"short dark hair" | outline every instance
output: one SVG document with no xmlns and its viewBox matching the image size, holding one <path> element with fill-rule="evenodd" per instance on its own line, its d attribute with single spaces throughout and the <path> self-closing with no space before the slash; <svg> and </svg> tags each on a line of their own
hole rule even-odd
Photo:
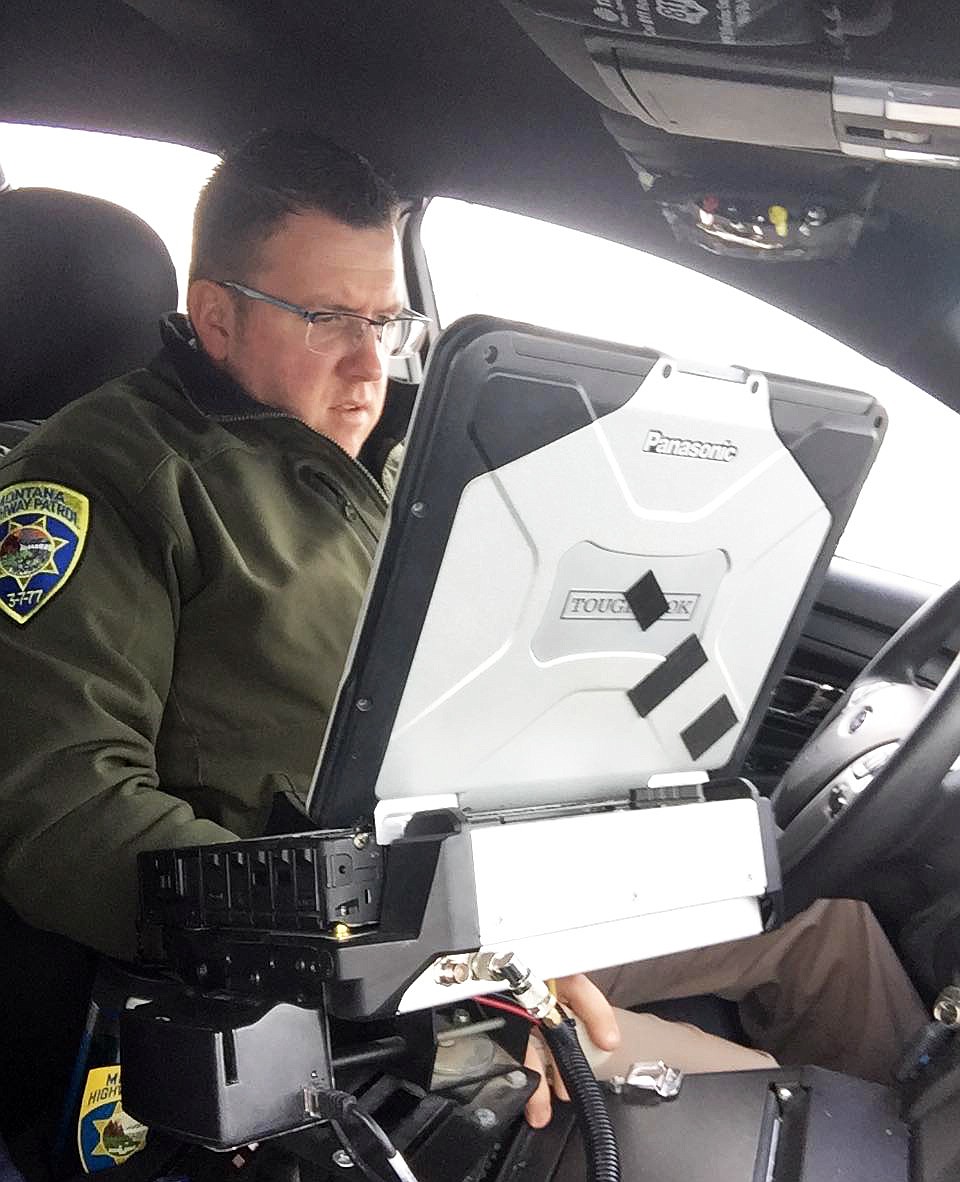
<svg viewBox="0 0 960 1182">
<path fill-rule="evenodd" d="M 225 153 L 199 196 L 195 214 L 190 280 L 201 278 L 242 280 L 256 263 L 257 250 L 287 214 L 317 211 L 327 214 L 354 228 L 375 228 L 394 224 L 398 215 L 399 197 L 390 184 L 377 174 L 366 159 L 314 131 L 281 129 L 261 131 Z"/>
</svg>

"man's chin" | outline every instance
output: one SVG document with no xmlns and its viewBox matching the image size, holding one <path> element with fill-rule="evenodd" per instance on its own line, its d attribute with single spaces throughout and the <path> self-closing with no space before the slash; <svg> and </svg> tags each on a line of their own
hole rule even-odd
<svg viewBox="0 0 960 1182">
<path fill-rule="evenodd" d="M 371 406 L 353 409 L 342 409 L 336 408 L 327 412 L 322 423 L 316 429 L 321 431 L 356 459 L 359 451 L 376 425 L 377 418 Z"/>
<path fill-rule="evenodd" d="M 355 459 L 375 424 L 368 412 L 364 412 L 347 416 L 338 414 L 332 423 L 328 418 L 324 423 L 317 426 L 317 430 L 324 434 Z M 343 421 L 346 417 L 349 421 Z"/>
</svg>

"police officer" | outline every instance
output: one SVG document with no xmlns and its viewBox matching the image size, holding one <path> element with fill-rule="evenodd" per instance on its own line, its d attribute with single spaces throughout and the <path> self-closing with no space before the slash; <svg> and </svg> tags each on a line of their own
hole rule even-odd
<svg viewBox="0 0 960 1182">
<path fill-rule="evenodd" d="M 0 463 L 0 658 L 7 704 L 0 741 L 0 893 L 27 921 L 123 959 L 136 955 L 136 854 L 142 850 L 231 840 L 261 833 L 277 791 L 306 795 L 384 520 L 392 473 L 368 473 L 356 458 L 384 408 L 387 359 L 418 349 L 426 320 L 404 307 L 397 234 L 398 198 L 362 158 L 310 133 L 262 133 L 225 157 L 203 192 L 196 213 L 187 318 L 172 314 L 163 326 L 163 349 L 151 366 L 111 382 L 60 411 Z M 880 1026 L 895 1031 L 921 1023 L 923 1012 L 874 922 L 867 987 L 879 999 Z M 613 1048 L 619 1037 L 613 1011 L 595 985 L 580 976 L 560 984 L 600 1048 Z M 798 1029 L 810 1009 L 787 981 L 767 1025 Z M 849 929 L 834 927 L 829 905 L 816 919 L 817 934 L 832 949 Z M 645 991 L 621 975 L 605 983 L 626 1004 Z M 789 928 L 762 939 L 769 950 L 797 949 Z M 531 1102 L 531 1120 L 543 1124 L 550 1110 L 545 1087 Z M 653 1025 L 658 1057 L 670 1058 L 669 1026 Z M 720 976 L 737 980 L 738 954 L 727 952 Z M 797 965 L 775 954 L 769 963 L 798 975 Z M 733 1048 L 731 1065 L 742 1065 L 742 1048 Z M 697 988 L 719 987 L 699 974 Z M 747 989 L 765 984 L 754 971 Z M 802 945 L 816 958 L 816 940 Z"/>
<path fill-rule="evenodd" d="M 278 789 L 306 793 L 385 515 L 385 488 L 355 458 L 384 407 L 387 357 L 418 348 L 426 322 L 404 308 L 398 263 L 395 196 L 362 159 L 314 137 L 262 135 L 220 166 L 198 202 L 187 318 L 173 314 L 163 326 L 164 349 L 150 366 L 109 383 L 49 419 L 0 465 L 0 641 L 8 700 L 0 747 L 4 769 L 0 791 L 0 890 L 25 920 L 121 958 L 136 955 L 136 854 L 143 849 L 214 842 L 259 833 Z"/>
</svg>

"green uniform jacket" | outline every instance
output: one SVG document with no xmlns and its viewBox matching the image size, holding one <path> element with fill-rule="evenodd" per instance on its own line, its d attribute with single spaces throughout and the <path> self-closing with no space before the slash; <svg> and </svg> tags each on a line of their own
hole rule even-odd
<svg viewBox="0 0 960 1182">
<path fill-rule="evenodd" d="M 165 349 L 151 367 L 109 383 L 59 412 L 0 463 L 0 590 L 20 610 L 32 584 L 9 575 L 27 568 L 11 566 L 9 533 L 32 519 L 12 514 L 11 486 L 60 486 L 89 498 L 89 526 L 78 563 L 25 622 L 0 614 L 3 719 L 0 740 L 0 893 L 28 923 L 61 932 L 114 956 L 133 957 L 136 949 L 136 854 L 147 849 L 213 842 L 261 833 L 275 792 L 291 788 L 302 798 L 308 789 L 387 509 L 382 487 L 337 445 L 299 421 L 253 401 L 188 343 L 184 318 L 174 316 L 165 327 Z"/>
</svg>

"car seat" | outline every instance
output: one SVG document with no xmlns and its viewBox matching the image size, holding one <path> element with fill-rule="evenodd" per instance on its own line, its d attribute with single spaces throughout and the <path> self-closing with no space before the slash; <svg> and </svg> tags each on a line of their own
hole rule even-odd
<svg viewBox="0 0 960 1182">
<path fill-rule="evenodd" d="M 133 213 L 106 201 L 69 192 L 30 188 L 0 191 L 0 313 L 4 327 L 0 347 L 0 446 L 7 451 L 39 420 L 111 378 L 145 363 L 159 349 L 158 319 L 178 304 L 174 266 L 160 237 Z M 12 1147 L 25 1127 L 61 1104 L 83 1024 L 93 966 L 92 954 L 63 937 L 29 927 L 0 899 L 0 1126 L 0 1134 Z"/>
<path fill-rule="evenodd" d="M 158 350 L 157 320 L 177 306 L 176 274 L 168 251 L 154 231 L 130 211 L 101 199 L 39 187 L 0 192 L 0 308 L 5 326 L 0 349 L 0 421 L 48 418 L 54 411 L 111 378 L 145 363 Z"/>
</svg>

